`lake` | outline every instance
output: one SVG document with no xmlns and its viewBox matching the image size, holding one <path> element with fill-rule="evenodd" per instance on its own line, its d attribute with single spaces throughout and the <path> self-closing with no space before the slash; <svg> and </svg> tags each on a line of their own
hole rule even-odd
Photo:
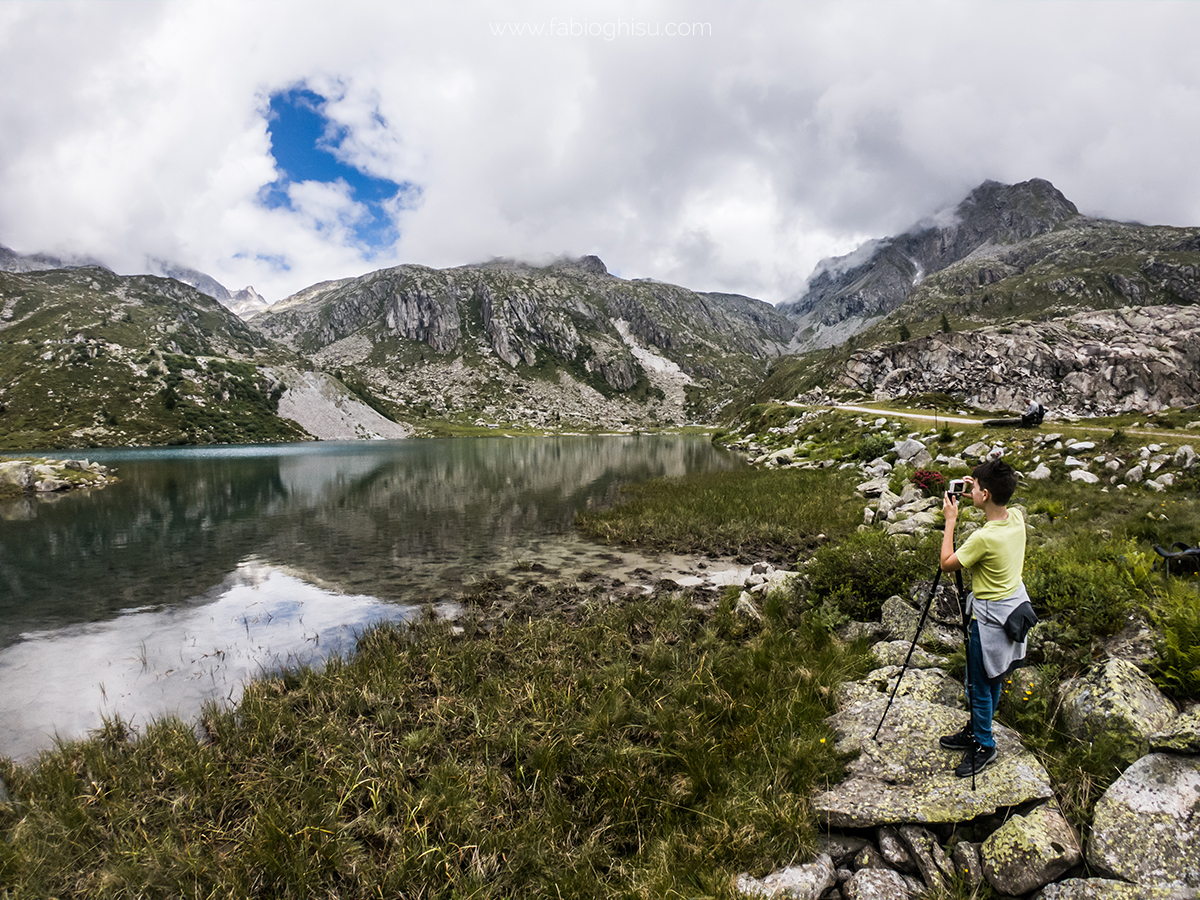
<svg viewBox="0 0 1200 900">
<path fill-rule="evenodd" d="M 114 469 L 120 481 L 105 488 L 0 503 L 0 754 L 28 760 L 55 740 L 82 736 L 116 714 L 137 726 L 166 713 L 192 719 L 206 700 L 236 702 L 246 679 L 284 666 L 310 664 L 353 648 L 356 636 L 373 623 L 408 619 L 430 604 L 451 615 L 458 595 L 475 581 L 537 569 L 547 577 L 569 578 L 585 570 L 656 568 L 657 579 L 679 561 L 614 551 L 579 538 L 572 525 L 577 511 L 611 501 L 621 486 L 651 478 L 739 467 L 742 461 L 701 437 L 677 436 L 494 438 L 79 451 L 46 455 L 96 460 Z"/>
</svg>

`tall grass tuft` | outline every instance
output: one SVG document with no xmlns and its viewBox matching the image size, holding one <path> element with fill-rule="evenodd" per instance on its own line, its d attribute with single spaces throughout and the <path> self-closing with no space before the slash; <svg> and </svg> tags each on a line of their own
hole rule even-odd
<svg viewBox="0 0 1200 900">
<path fill-rule="evenodd" d="M 798 555 L 827 539 L 849 534 L 862 510 L 852 501 L 854 481 L 844 475 L 825 471 L 744 469 L 734 472 L 704 474 L 675 479 L 662 479 L 628 488 L 615 508 L 579 514 L 577 524 L 588 535 L 609 543 L 634 544 L 649 549 L 769 559 L 782 564 L 793 565 Z"/>
<path fill-rule="evenodd" d="M 610 897 L 728 896 L 731 876 L 746 869 L 762 873 L 812 852 L 817 831 L 808 797 L 843 771 L 823 719 L 833 711 L 832 686 L 866 669 L 865 650 L 836 646 L 819 631 L 788 627 L 782 609 L 769 607 L 765 625 L 749 627 L 733 614 L 730 599 L 708 614 L 676 595 L 628 605 L 591 607 L 576 620 L 519 615 L 487 636 L 455 636 L 446 626 L 382 627 L 364 634 L 355 657 L 256 681 L 235 710 L 206 709 L 203 742 L 178 720 L 158 722 L 134 737 L 116 721 L 89 740 L 61 745 L 28 767 L 2 766 L 13 801 L 0 806 L 0 889 L 13 897 L 232 896 L 263 897 Z"/>
</svg>

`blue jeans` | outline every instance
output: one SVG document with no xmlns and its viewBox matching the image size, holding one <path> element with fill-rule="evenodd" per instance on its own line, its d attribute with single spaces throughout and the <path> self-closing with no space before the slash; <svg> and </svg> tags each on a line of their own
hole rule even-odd
<svg viewBox="0 0 1200 900">
<path fill-rule="evenodd" d="M 989 679 L 984 668 L 978 621 L 972 621 L 967 651 L 968 701 L 971 713 L 971 721 L 975 739 L 984 747 L 989 749 L 996 746 L 992 731 L 992 721 L 1000 701 L 1003 678 Z"/>
</svg>

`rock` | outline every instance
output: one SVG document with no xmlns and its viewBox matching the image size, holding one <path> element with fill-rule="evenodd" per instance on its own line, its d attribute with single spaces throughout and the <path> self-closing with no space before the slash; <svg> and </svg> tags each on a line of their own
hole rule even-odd
<svg viewBox="0 0 1200 900">
<path fill-rule="evenodd" d="M 841 710 L 826 720 L 839 736 L 836 746 L 838 753 L 860 751 L 859 756 L 847 764 L 848 776 L 844 782 L 813 796 L 813 808 L 822 824 L 833 827 L 858 828 L 889 824 L 921 824 L 965 821 L 1032 800 L 1050 799 L 1052 793 L 1046 772 L 1034 756 L 1024 749 L 1016 733 L 997 723 L 995 731 L 1000 758 L 977 777 L 974 792 L 969 781 L 957 778 L 952 771 L 962 754 L 939 749 L 938 738 L 963 728 L 965 713 L 944 706 L 902 698 L 896 699 L 882 727 L 878 727 L 888 700 L 882 698 Z"/>
<path fill-rule="evenodd" d="M 921 451 L 926 449 L 925 445 L 919 441 L 913 438 L 908 438 L 902 442 L 898 441 L 894 445 L 893 450 L 897 455 L 899 462 L 906 462 L 914 457 Z"/>
<path fill-rule="evenodd" d="M 969 887 L 973 890 L 979 886 L 983 879 L 982 861 L 979 844 L 966 841 L 959 841 L 953 847 L 951 858 L 960 877 L 964 879 Z"/>
<path fill-rule="evenodd" d="M 1038 900 L 1150 900 L 1160 895 L 1149 892 L 1142 886 L 1130 884 L 1126 882 L 1094 878 L 1086 879 L 1069 879 L 1049 885 L 1037 895 Z"/>
<path fill-rule="evenodd" d="M 1126 472 L 1125 479 L 1126 483 L 1135 484 L 1141 482 L 1144 477 L 1144 468 L 1140 465 L 1138 465 L 1133 467 Z"/>
<path fill-rule="evenodd" d="M 946 668 L 950 663 L 945 657 L 933 654 L 918 646 L 910 652 L 912 645 L 910 641 L 892 641 L 878 643 L 872 647 L 872 651 L 881 667 L 890 666 L 903 666 L 907 658 L 909 668 L 923 669 L 928 668 Z"/>
<path fill-rule="evenodd" d="M 1059 810 L 1050 805 L 1044 805 L 1025 816 L 1013 816 L 981 845 L 981 855 L 984 875 L 997 891 L 1007 894 L 1025 894 L 1047 885 L 1082 861 L 1083 857 L 1078 836 Z"/>
<path fill-rule="evenodd" d="M 881 476 L 859 484 L 855 489 L 860 493 L 869 498 L 879 496 L 888 489 L 889 478 Z"/>
<path fill-rule="evenodd" d="M 1085 469 L 1074 469 L 1069 476 L 1071 481 L 1081 481 L 1088 484 L 1093 484 L 1099 481 L 1099 477 Z"/>
<path fill-rule="evenodd" d="M 1040 463 L 1028 477 L 1032 480 L 1038 481 L 1048 479 L 1051 475 L 1051 469 L 1044 463 Z"/>
<path fill-rule="evenodd" d="M 829 856 L 835 867 L 840 868 L 846 864 L 865 848 L 873 846 L 868 839 L 841 835 L 821 835 L 817 840 L 818 853 Z"/>
<path fill-rule="evenodd" d="M 1177 467 L 1185 469 L 1190 468 L 1195 463 L 1197 456 L 1196 452 L 1191 445 L 1181 445 L 1176 451 L 1173 457 L 1173 464 Z"/>
<path fill-rule="evenodd" d="M 920 871 L 916 862 L 896 828 L 889 826 L 880 827 L 877 834 L 877 840 L 881 854 L 890 866 L 903 873 L 916 874 Z"/>
<path fill-rule="evenodd" d="M 1077 458 L 1073 455 L 1069 455 L 1064 462 L 1064 465 L 1070 468 L 1084 467 L 1085 469 L 1088 465 L 1088 462 Z"/>
<path fill-rule="evenodd" d="M 954 872 L 952 865 L 934 836 L 927 830 L 918 826 L 904 825 L 899 829 L 901 837 L 911 852 L 926 886 L 935 892 L 944 891 L 949 881 L 953 880 Z"/>
<path fill-rule="evenodd" d="M 853 864 L 856 871 L 864 869 L 890 869 L 887 861 L 878 850 L 872 845 L 868 844 L 854 856 Z"/>
<path fill-rule="evenodd" d="M 921 611 L 910 605 L 897 594 L 885 601 L 881 613 L 881 620 L 894 639 L 911 642 L 920 621 Z M 964 644 L 961 629 L 946 626 L 934 621 L 932 616 L 927 618 L 918 643 L 934 643 L 950 647 L 956 647 Z"/>
<path fill-rule="evenodd" d="M 947 707 L 965 709 L 964 689 L 960 683 L 949 677 L 944 670 L 937 668 L 913 669 L 902 670 L 900 666 L 892 665 L 872 671 L 858 681 L 845 683 L 839 686 L 836 695 L 840 706 L 847 707 L 867 703 L 880 697 L 890 698 L 894 689 L 898 698 L 914 699 Z M 900 687 L 896 689 L 896 679 L 900 677 Z"/>
<path fill-rule="evenodd" d="M 1150 749 L 1154 752 L 1170 752 L 1200 755 L 1200 706 L 1176 717 L 1164 730 L 1150 734 Z"/>
<path fill-rule="evenodd" d="M 963 457 L 971 457 L 980 460 L 984 460 L 992 447 L 984 442 L 978 442 L 965 448 L 962 452 Z"/>
<path fill-rule="evenodd" d="M 763 622 L 763 616 L 753 601 L 751 594 L 746 591 L 742 591 L 735 607 L 734 612 L 737 617 L 753 621 L 759 623 Z"/>
<path fill-rule="evenodd" d="M 33 467 L 28 462 L 18 461 L 0 461 L 0 484 L 7 484 L 15 486 L 23 490 L 31 490 L 35 484 L 37 476 Z"/>
<path fill-rule="evenodd" d="M 935 528 L 938 524 L 938 514 L 927 511 L 916 513 L 905 518 L 889 521 L 884 528 L 889 535 L 914 534 Z"/>
<path fill-rule="evenodd" d="M 1196 896 L 1200 891 L 1200 757 L 1156 753 L 1143 757 L 1128 768 L 1097 802 L 1087 856 L 1090 863 L 1102 872 L 1143 885 L 1169 888 Z"/>
<path fill-rule="evenodd" d="M 738 876 L 735 882 L 735 890 L 747 896 L 773 898 L 790 898 L 794 900 L 819 900 L 824 892 L 836 885 L 836 872 L 829 856 L 822 854 L 811 864 L 786 868 L 760 879 L 744 874 Z"/>
<path fill-rule="evenodd" d="M 902 876 L 893 871 L 885 869 L 864 869 L 859 871 L 842 886 L 843 896 L 848 900 L 907 900 L 911 895 Z"/>
<path fill-rule="evenodd" d="M 1157 478 L 1152 480 L 1164 488 L 1173 486 L 1175 478 L 1172 473 L 1164 473 Z"/>
<path fill-rule="evenodd" d="M 1083 677 L 1070 680 L 1062 687 L 1063 708 L 1067 725 L 1074 734 L 1086 739 L 1117 735 L 1148 745 L 1149 734 L 1164 730 L 1177 715 L 1175 707 L 1158 689 L 1150 678 L 1134 665 L 1119 658 L 1112 658 Z"/>
</svg>

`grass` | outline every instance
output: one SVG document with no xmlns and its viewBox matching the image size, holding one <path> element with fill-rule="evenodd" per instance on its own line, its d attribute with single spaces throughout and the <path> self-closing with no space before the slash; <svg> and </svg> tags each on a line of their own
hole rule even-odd
<svg viewBox="0 0 1200 900">
<path fill-rule="evenodd" d="M 818 831 L 807 798 L 842 770 L 823 720 L 833 710 L 832 687 L 867 667 L 865 647 L 842 647 L 771 606 L 763 626 L 749 627 L 731 613 L 731 600 L 709 613 L 676 595 L 624 606 L 590 605 L 573 621 L 534 613 L 511 617 L 502 628 L 457 637 L 444 625 L 428 623 L 408 632 L 385 626 L 364 635 L 354 658 L 254 682 L 236 710 L 207 710 L 202 741 L 181 721 L 161 720 L 135 736 L 117 721 L 87 741 L 61 745 L 24 769 L 2 764 L 12 801 L 0 807 L 0 892 L 9 897 L 237 896 L 258 897 L 638 897 L 731 896 L 731 878 L 740 871 L 769 872 L 782 860 L 809 858 Z"/>
<path fill-rule="evenodd" d="M 852 503 L 854 480 L 839 474 L 810 471 L 745 469 L 732 472 L 697 475 L 652 481 L 628 488 L 615 508 L 579 513 L 577 523 L 584 533 L 599 540 L 670 552 L 733 556 L 743 560 L 768 559 L 792 567 L 800 555 L 824 542 L 847 535 L 859 521 L 860 509 Z"/>
</svg>

